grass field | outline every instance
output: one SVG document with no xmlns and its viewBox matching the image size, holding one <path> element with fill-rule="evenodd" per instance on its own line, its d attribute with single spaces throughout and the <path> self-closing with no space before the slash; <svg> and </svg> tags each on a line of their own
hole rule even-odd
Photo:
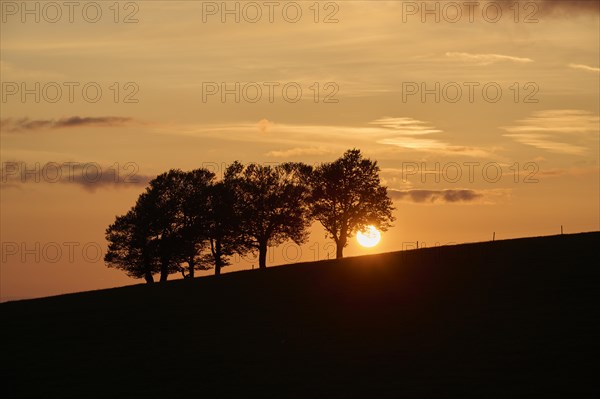
<svg viewBox="0 0 600 399">
<path fill-rule="evenodd" d="M 598 315 L 600 272 L 598 267 L 600 232 L 448 246 L 286 266 L 150 285 L 140 285 L 1 304 L 2 391 L 12 397 L 247 397 L 346 397 L 385 398 L 471 396 L 482 398 L 545 397 L 583 398 L 598 394 L 597 362 L 600 321 Z"/>
</svg>

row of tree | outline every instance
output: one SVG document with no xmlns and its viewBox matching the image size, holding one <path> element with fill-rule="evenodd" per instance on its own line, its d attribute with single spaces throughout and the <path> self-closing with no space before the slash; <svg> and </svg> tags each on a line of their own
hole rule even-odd
<svg viewBox="0 0 600 399">
<path fill-rule="evenodd" d="M 154 282 L 154 274 L 160 274 L 160 281 L 166 281 L 170 274 L 180 272 L 185 277 L 194 277 L 194 271 L 214 268 L 217 276 L 233 254 L 258 253 L 259 268 L 266 268 L 267 250 L 288 240 L 301 244 L 307 241 L 309 228 L 313 221 L 319 221 L 336 244 L 338 258 L 342 257 L 344 248 L 353 234 L 371 224 L 383 231 L 387 230 L 393 221 L 391 200 L 388 196 L 386 187 L 381 185 L 377 163 L 363 157 L 359 149 L 346 151 L 338 160 L 314 167 L 301 163 L 286 163 L 275 166 L 253 164 L 244 165 L 236 161 L 227 168 L 222 179 L 217 181 L 215 174 L 205 168 L 186 172 L 175 169 L 157 176 L 140 196 L 133 207 L 124 215 L 120 216 L 105 230 L 109 247 L 104 259 L 108 266 L 124 270 L 131 277 L 144 279 L 149 283 Z"/>
</svg>

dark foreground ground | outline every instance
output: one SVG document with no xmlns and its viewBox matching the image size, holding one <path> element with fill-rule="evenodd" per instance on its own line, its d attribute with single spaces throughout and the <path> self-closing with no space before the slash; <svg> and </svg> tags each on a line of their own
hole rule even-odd
<svg viewBox="0 0 600 399">
<path fill-rule="evenodd" d="M 391 398 L 473 396 L 481 398 L 546 397 L 584 398 L 598 394 L 598 345 L 600 340 L 598 247 L 600 232 L 443 247 L 286 266 L 196 279 L 149 286 L 143 285 L 1 304 L 1 353 L 3 397 L 163 397 L 168 398 L 253 397 L 338 397 Z"/>
</svg>

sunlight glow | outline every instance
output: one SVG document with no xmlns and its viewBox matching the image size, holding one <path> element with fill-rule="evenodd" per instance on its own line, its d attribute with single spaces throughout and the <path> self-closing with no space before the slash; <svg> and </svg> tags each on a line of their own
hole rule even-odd
<svg viewBox="0 0 600 399">
<path fill-rule="evenodd" d="M 381 238 L 381 233 L 373 226 L 371 225 L 366 227 L 365 231 L 359 231 L 356 237 L 358 242 L 361 246 L 369 248 L 375 246 L 379 243 Z"/>
</svg>

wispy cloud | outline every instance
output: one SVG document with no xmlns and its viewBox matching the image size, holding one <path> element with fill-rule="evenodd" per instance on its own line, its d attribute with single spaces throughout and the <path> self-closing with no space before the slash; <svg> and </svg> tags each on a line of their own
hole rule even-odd
<svg viewBox="0 0 600 399">
<path fill-rule="evenodd" d="M 597 174 L 600 172 L 600 168 L 597 166 L 593 167 L 581 167 L 563 168 L 543 169 L 536 173 L 537 176 L 545 178 L 550 178 L 567 176 L 571 177 L 578 176 L 585 176 L 591 174 Z"/>
<path fill-rule="evenodd" d="M 404 117 L 395 118 L 389 117 L 384 117 L 371 122 L 369 124 L 395 130 L 406 135 L 418 135 L 436 133 L 440 133 L 443 131 L 430 126 L 427 122 L 416 120 L 412 118 Z"/>
<path fill-rule="evenodd" d="M 446 55 L 448 57 L 463 61 L 476 63 L 478 65 L 488 65 L 493 64 L 499 62 L 503 62 L 528 63 L 535 62 L 529 58 L 512 56 L 497 54 L 475 54 L 463 52 L 447 52 Z"/>
<path fill-rule="evenodd" d="M 578 13 L 594 13 L 596 14 L 600 12 L 600 5 L 597 0 L 536 0 L 540 7 L 540 9 L 545 15 L 550 14 L 568 15 Z M 515 4 L 511 0 L 503 0 L 512 4 Z"/>
<path fill-rule="evenodd" d="M 421 136 L 442 133 L 443 131 L 432 126 L 427 122 L 417 120 L 410 118 L 394 118 L 386 117 L 371 122 L 371 124 L 381 126 L 387 130 L 389 137 L 381 139 L 377 142 L 381 144 L 391 145 L 403 148 L 456 155 L 458 154 L 475 157 L 490 157 L 490 152 L 479 148 L 473 147 L 452 145 L 437 138 L 424 138 Z"/>
<path fill-rule="evenodd" d="M 32 131 L 46 129 L 54 129 L 80 127 L 119 127 L 131 124 L 134 120 L 128 117 L 103 116 L 101 117 L 87 117 L 73 116 L 65 118 L 41 120 L 43 119 L 15 118 L 7 118 L 0 120 L 0 127 L 3 131 L 12 133 L 19 132 Z"/>
<path fill-rule="evenodd" d="M 35 79 L 64 79 L 65 75 L 51 71 L 27 68 L 21 67 L 3 60 L 0 60 L 0 72 L 3 78 L 3 81 Z"/>
<path fill-rule="evenodd" d="M 532 16 L 537 14 L 545 16 L 554 16 L 558 17 L 563 16 L 569 16 L 575 14 L 597 14 L 600 10 L 600 6 L 597 0 L 534 0 L 529 3 L 535 3 L 537 8 L 528 7 L 527 10 L 531 12 L 536 12 Z M 514 0 L 487 0 L 488 2 L 492 2 L 503 5 L 506 10 L 510 12 L 514 10 Z"/>
<path fill-rule="evenodd" d="M 337 152 L 333 148 L 320 147 L 297 147 L 286 150 L 276 151 L 269 151 L 266 155 L 270 157 L 283 158 L 290 158 L 304 156 L 312 156 L 327 155 L 332 154 Z"/>
<path fill-rule="evenodd" d="M 372 122 L 369 124 L 380 126 L 387 130 L 388 132 L 393 133 L 393 137 L 384 138 L 377 142 L 381 144 L 392 145 L 408 149 L 423 150 L 441 150 L 447 148 L 448 144 L 437 139 L 425 138 L 420 136 L 438 133 L 442 133 L 442 130 L 430 126 L 428 122 L 421 121 L 406 117 L 398 118 L 385 117 Z"/>
<path fill-rule="evenodd" d="M 570 63 L 572 64 L 568 64 L 568 67 L 575 69 L 583 70 L 588 72 L 599 73 L 600 73 L 600 68 L 596 67 L 592 67 L 587 65 L 581 64 L 576 64 Z"/>
<path fill-rule="evenodd" d="M 440 202 L 447 203 L 472 202 L 482 198 L 483 194 L 473 190 L 467 189 L 426 190 L 424 189 L 397 190 L 391 189 L 387 191 L 392 200 L 405 200 L 418 203 L 431 203 Z"/>
<path fill-rule="evenodd" d="M 388 194 L 392 200 L 397 201 L 409 202 L 426 205 L 447 204 L 482 205 L 487 205 L 510 200 L 512 193 L 512 189 L 503 188 L 475 190 L 469 189 L 444 189 L 440 190 L 426 189 L 415 189 L 410 187 L 405 189 L 388 189 Z"/>
<path fill-rule="evenodd" d="M 464 145 L 453 145 L 430 135 L 442 135 L 446 133 L 427 122 L 407 117 L 384 117 L 368 122 L 365 126 L 311 125 L 275 123 L 264 119 L 258 122 L 247 122 L 232 124 L 198 125 L 154 125 L 153 128 L 156 133 L 196 136 L 241 142 L 263 142 L 277 148 L 266 153 L 267 156 L 280 157 L 302 155 L 322 155 L 344 151 L 349 141 L 355 145 L 364 148 L 375 145 L 401 148 L 407 150 L 430 152 L 442 155 L 462 155 L 472 157 L 492 157 L 490 150 Z M 312 146 L 305 146 L 308 141 Z"/>
<path fill-rule="evenodd" d="M 510 133 L 503 136 L 512 138 L 520 143 L 557 153 L 580 155 L 586 152 L 591 146 L 593 141 L 598 139 L 600 119 L 598 116 L 586 111 L 578 110 L 546 110 L 536 112 L 529 118 L 517 121 L 518 125 L 501 128 Z"/>
<path fill-rule="evenodd" d="M 271 129 L 274 124 L 273 122 L 265 118 L 262 118 L 257 124 L 258 131 L 264 134 L 268 133 Z"/>
<path fill-rule="evenodd" d="M 69 184 L 77 186 L 89 192 L 94 192 L 99 189 L 110 188 L 144 187 L 156 176 L 144 174 L 132 173 L 126 171 L 116 172 L 114 166 L 103 167 L 95 163 L 80 163 L 76 162 L 59 164 L 50 162 L 41 165 L 37 164 L 34 166 L 22 161 L 4 162 L 0 171 L 2 189 L 12 188 L 21 189 L 26 185 L 37 184 Z"/>
</svg>

